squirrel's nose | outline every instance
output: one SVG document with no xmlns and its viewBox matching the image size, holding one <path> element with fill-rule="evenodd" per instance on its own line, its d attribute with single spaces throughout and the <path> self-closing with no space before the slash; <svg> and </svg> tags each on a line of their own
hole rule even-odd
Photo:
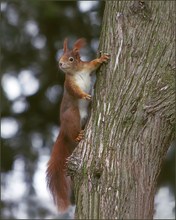
<svg viewBox="0 0 176 220">
<path fill-rule="evenodd" d="M 59 64 L 61 67 L 63 63 L 61 62 L 59 62 Z"/>
</svg>

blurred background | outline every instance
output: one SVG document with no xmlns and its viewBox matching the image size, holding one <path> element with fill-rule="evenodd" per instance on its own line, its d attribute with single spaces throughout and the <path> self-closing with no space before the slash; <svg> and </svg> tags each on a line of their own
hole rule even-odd
<svg viewBox="0 0 176 220">
<path fill-rule="evenodd" d="M 104 7 L 104 1 L 51 1 L 47 0 L 43 1 L 37 0 L 24 1 L 14 0 L 5 1 L 1 0 L 1 5 L 1 102 L 1 211 L 1 219 L 47 219 L 72 218 L 74 210 L 72 206 L 66 215 L 58 215 L 56 208 L 53 204 L 51 196 L 46 187 L 45 176 L 46 165 L 48 161 L 52 146 L 58 133 L 59 125 L 59 108 L 63 92 L 64 74 L 59 70 L 57 61 L 62 53 L 63 38 L 68 37 L 70 46 L 78 37 L 85 37 L 87 40 L 87 47 L 81 51 L 83 60 L 88 60 L 96 56 Z M 155 199 L 155 218 L 174 218 L 175 202 L 175 189 L 174 178 L 175 166 L 174 162 L 175 148 L 175 143 L 172 143 L 164 162 L 162 171 L 158 181 L 158 190 Z"/>
</svg>

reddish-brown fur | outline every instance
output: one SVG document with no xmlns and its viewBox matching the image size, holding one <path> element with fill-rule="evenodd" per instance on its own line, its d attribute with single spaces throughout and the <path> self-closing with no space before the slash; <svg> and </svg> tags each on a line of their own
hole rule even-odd
<svg viewBox="0 0 176 220">
<path fill-rule="evenodd" d="M 70 205 L 71 189 L 70 177 L 66 176 L 66 160 L 71 154 L 80 140 L 76 138 L 78 138 L 81 131 L 79 111 L 77 107 L 77 102 L 75 98 L 74 102 L 69 94 L 65 94 L 62 101 L 60 113 L 61 119 L 61 123 L 60 132 L 56 141 L 53 148 L 49 162 L 48 161 L 47 178 L 48 186 L 53 196 L 55 204 L 57 205 L 60 211 L 65 211 L 68 207 Z"/>
<path fill-rule="evenodd" d="M 80 39 L 76 41 L 72 50 L 70 51 L 67 46 L 67 39 L 65 39 L 63 48 L 64 52 L 62 56 L 59 61 L 60 67 L 66 74 L 65 82 L 64 87 L 64 93 L 61 105 L 60 114 L 60 119 L 61 123 L 60 128 L 60 132 L 54 145 L 48 165 L 47 172 L 47 183 L 50 190 L 53 196 L 55 203 L 60 211 L 65 211 L 71 203 L 70 200 L 71 192 L 72 190 L 70 177 L 66 176 L 66 159 L 70 156 L 80 140 L 83 138 L 83 131 L 81 127 L 81 121 L 78 103 L 80 99 L 90 100 L 91 96 L 80 88 L 74 76 L 80 71 L 90 72 L 96 70 L 101 64 L 109 59 L 109 55 L 104 55 L 92 61 L 88 62 L 83 62 L 80 58 L 79 52 L 80 48 L 85 45 L 85 39 Z M 74 63 L 69 60 L 70 56 L 74 58 Z"/>
<path fill-rule="evenodd" d="M 48 184 L 50 190 L 53 196 L 55 204 L 56 204 L 61 211 L 63 211 L 67 209 L 67 208 L 70 204 L 70 194 L 71 196 L 70 187 L 70 179 L 63 173 L 65 173 L 65 169 L 66 159 L 71 153 L 70 148 L 70 144 L 65 140 L 64 135 L 60 133 L 54 146 L 49 163 L 48 164 L 47 174 Z"/>
</svg>

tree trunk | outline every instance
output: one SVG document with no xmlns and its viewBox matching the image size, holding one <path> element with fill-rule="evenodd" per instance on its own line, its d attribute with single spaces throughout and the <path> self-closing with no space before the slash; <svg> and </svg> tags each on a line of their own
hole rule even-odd
<svg viewBox="0 0 176 220">
<path fill-rule="evenodd" d="M 154 198 L 157 178 L 161 168 L 161 164 L 169 146 L 174 137 L 174 121 L 175 115 L 174 111 L 175 99 L 174 90 L 175 86 L 174 79 L 174 19 L 175 21 L 174 1 L 151 1 L 146 3 L 143 1 L 106 1 L 100 41 L 100 47 L 102 51 L 107 52 L 111 54 L 111 59 L 109 63 L 101 68 L 98 74 L 94 97 L 92 105 L 91 114 L 85 133 L 85 140 L 80 143 L 78 147 L 74 152 L 69 162 L 69 169 L 72 174 L 74 182 L 76 203 L 76 219 L 152 219 L 154 212 Z"/>
</svg>

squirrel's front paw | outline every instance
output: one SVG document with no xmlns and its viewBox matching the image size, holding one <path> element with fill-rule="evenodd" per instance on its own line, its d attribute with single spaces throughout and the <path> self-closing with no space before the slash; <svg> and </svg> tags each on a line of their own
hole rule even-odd
<svg viewBox="0 0 176 220">
<path fill-rule="evenodd" d="M 83 99 L 90 100 L 91 100 L 91 95 L 87 94 L 86 93 L 83 97 Z"/>
<path fill-rule="evenodd" d="M 110 58 L 110 54 L 106 53 L 102 53 L 102 51 L 100 51 L 100 54 L 102 54 L 100 58 L 99 58 L 101 63 L 105 62 L 109 62 L 108 61 Z"/>
</svg>

